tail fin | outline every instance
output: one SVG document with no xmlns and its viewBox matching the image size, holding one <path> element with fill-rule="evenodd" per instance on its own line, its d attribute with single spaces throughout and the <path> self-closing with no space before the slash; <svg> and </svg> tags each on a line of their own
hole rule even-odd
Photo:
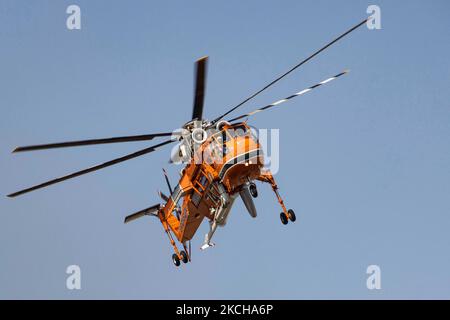
<svg viewBox="0 0 450 320">
<path fill-rule="evenodd" d="M 142 217 L 148 215 L 156 216 L 158 215 L 154 213 L 160 209 L 160 204 L 156 204 L 156 205 L 150 207 L 139 211 L 125 217 L 124 222 L 125 223 L 127 223 Z"/>
</svg>

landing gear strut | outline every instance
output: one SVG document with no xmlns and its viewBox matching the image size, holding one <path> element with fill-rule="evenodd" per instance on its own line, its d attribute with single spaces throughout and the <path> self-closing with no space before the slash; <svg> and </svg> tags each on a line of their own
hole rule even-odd
<svg viewBox="0 0 450 320">
<path fill-rule="evenodd" d="M 189 244 L 189 248 L 187 248 L 186 243 L 183 243 L 184 250 L 179 251 L 176 245 L 169 228 L 167 222 L 163 220 L 160 218 L 167 235 L 168 235 L 171 245 L 172 245 L 175 252 L 172 256 L 172 261 L 177 268 L 181 265 L 181 261 L 184 263 L 188 263 L 190 260 L 190 242 Z M 189 255 L 185 252 L 189 250 Z"/>
<path fill-rule="evenodd" d="M 277 197 L 278 201 L 284 211 L 280 213 L 280 218 L 281 222 L 285 225 L 288 224 L 289 220 L 292 222 L 296 221 L 296 216 L 293 210 L 291 209 L 287 210 L 281 197 L 278 192 L 278 187 L 272 175 L 269 171 L 265 171 L 267 172 L 262 173 L 257 179 L 263 182 L 269 183 Z M 252 192 L 251 185 L 250 186 L 250 192 Z M 255 185 L 255 189 L 256 191 L 256 187 Z"/>
</svg>

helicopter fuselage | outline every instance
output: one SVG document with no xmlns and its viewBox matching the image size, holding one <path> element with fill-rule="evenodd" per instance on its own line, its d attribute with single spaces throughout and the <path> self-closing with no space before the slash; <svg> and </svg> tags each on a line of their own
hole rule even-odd
<svg viewBox="0 0 450 320">
<path fill-rule="evenodd" d="M 180 180 L 166 204 L 161 208 L 161 219 L 167 221 L 168 226 L 181 243 L 191 240 L 205 217 L 210 221 L 211 229 L 209 241 L 217 226 L 224 226 L 226 222 L 235 199 L 246 186 L 261 175 L 261 169 L 264 163 L 263 152 L 256 136 L 244 122 L 233 125 L 226 125 L 218 132 L 207 138 L 195 152 L 189 164 L 182 170 Z M 183 201 L 178 220 L 175 210 L 182 197 Z M 249 202 L 248 197 L 245 201 Z"/>
</svg>

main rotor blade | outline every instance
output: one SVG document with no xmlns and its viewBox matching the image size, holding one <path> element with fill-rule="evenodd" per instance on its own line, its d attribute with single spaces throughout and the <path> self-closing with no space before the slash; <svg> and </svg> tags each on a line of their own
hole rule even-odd
<svg viewBox="0 0 450 320">
<path fill-rule="evenodd" d="M 196 119 L 201 120 L 203 111 L 206 83 L 207 71 L 208 55 L 197 60 L 195 67 L 195 82 L 194 101 L 192 119 Z"/>
<path fill-rule="evenodd" d="M 247 117 L 251 116 L 257 113 L 268 109 L 279 105 L 293 98 L 304 94 L 318 87 L 336 79 L 343 75 L 347 74 L 350 71 L 346 70 L 336 75 L 316 84 L 308 88 L 303 90 L 283 99 L 277 101 L 273 103 L 263 107 L 255 110 L 251 112 L 237 117 L 230 120 L 228 121 L 231 122 Z"/>
<path fill-rule="evenodd" d="M 271 86 L 295 70 L 307 62 L 326 49 L 347 35 L 367 22 L 371 18 L 367 18 L 362 21 L 345 32 L 320 49 L 318 50 L 308 57 L 274 80 L 268 84 L 258 91 L 253 94 L 231 109 L 222 115 L 213 120 L 211 124 L 214 124 L 241 106 L 245 103 L 252 99 Z"/>
<path fill-rule="evenodd" d="M 63 181 L 83 175 L 100 169 L 104 168 L 126 161 L 149 153 L 155 151 L 159 147 L 160 147 L 175 141 L 171 140 L 168 140 L 161 143 L 118 158 L 112 160 L 77 172 L 61 177 L 54 179 L 26 189 L 24 189 L 8 195 L 8 197 L 15 197 L 29 192 L 49 186 Z"/>
<path fill-rule="evenodd" d="M 79 146 L 92 145 L 114 143 L 151 140 L 156 137 L 170 136 L 174 133 L 166 132 L 168 133 L 159 133 L 142 135 L 128 136 L 117 137 L 97 139 L 74 141 L 63 142 L 46 144 L 18 147 L 12 151 L 13 153 L 18 152 L 31 151 L 47 149 L 59 148 Z"/>
</svg>

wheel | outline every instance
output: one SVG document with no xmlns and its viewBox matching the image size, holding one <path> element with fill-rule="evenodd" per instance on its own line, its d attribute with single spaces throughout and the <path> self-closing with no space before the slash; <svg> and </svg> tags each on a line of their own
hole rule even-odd
<svg viewBox="0 0 450 320">
<path fill-rule="evenodd" d="M 296 221 L 296 217 L 295 212 L 291 209 L 289 209 L 288 212 L 289 220 L 292 220 L 290 221 L 294 222 Z"/>
<path fill-rule="evenodd" d="M 281 221 L 284 225 L 288 224 L 288 220 L 289 221 L 285 214 L 283 213 L 285 212 L 281 212 L 280 215 L 280 219 Z"/>
<path fill-rule="evenodd" d="M 177 254 L 174 253 L 172 256 L 172 260 L 175 266 L 178 266 L 176 267 L 180 266 L 180 260 Z"/>
<path fill-rule="evenodd" d="M 258 195 L 258 193 L 256 185 L 253 183 L 252 182 L 249 186 L 249 190 L 251 195 L 252 195 L 253 198 L 256 198 Z"/>
<path fill-rule="evenodd" d="M 181 257 L 181 261 L 184 263 L 188 263 L 189 260 L 188 259 L 187 253 L 185 251 L 181 251 L 180 253 Z"/>
</svg>

